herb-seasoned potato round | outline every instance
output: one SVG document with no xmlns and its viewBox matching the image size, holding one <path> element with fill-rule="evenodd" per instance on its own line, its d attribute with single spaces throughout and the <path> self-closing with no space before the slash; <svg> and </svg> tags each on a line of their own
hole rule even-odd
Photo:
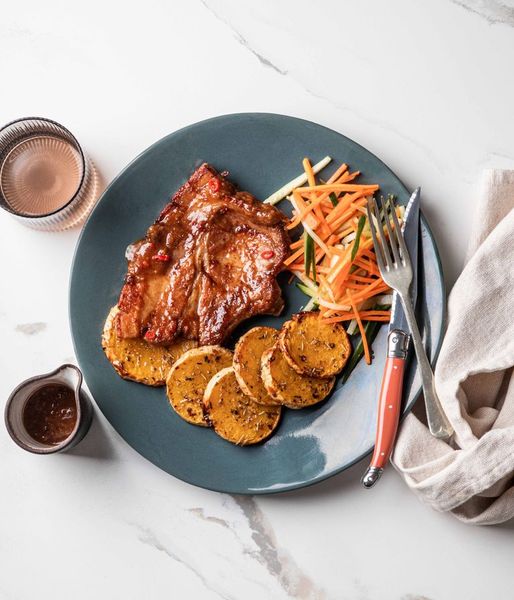
<svg viewBox="0 0 514 600">
<path fill-rule="evenodd" d="M 206 387 L 212 377 L 222 369 L 232 365 L 232 352 L 219 346 L 204 346 L 186 352 L 173 366 L 169 372 L 166 382 L 168 399 L 176 412 L 184 419 L 192 424 L 204 426 L 208 425 L 204 418 L 203 398 Z"/>
<path fill-rule="evenodd" d="M 278 424 L 281 412 L 281 406 L 265 406 L 255 402 L 241 390 L 232 367 L 228 367 L 217 373 L 210 381 L 205 391 L 204 398 L 204 406 L 209 420 L 217 434 L 226 440 L 238 445 L 246 445 L 255 444 L 262 441 L 270 436 Z"/>
<path fill-rule="evenodd" d="M 324 323 L 319 317 L 318 313 L 310 312 L 302 312 L 295 315 L 283 325 L 279 337 L 279 343 L 288 363 L 298 374 L 319 377 L 329 378 L 340 372 L 345 365 L 351 353 L 350 341 L 344 328 L 338 323 Z"/>
<path fill-rule="evenodd" d="M 114 306 L 110 311 L 105 323 L 102 335 L 102 347 L 108 359 L 118 374 L 123 378 L 152 386 L 161 386 L 165 384 L 167 375 L 174 362 L 186 351 L 198 345 L 196 341 L 181 339 L 166 347 L 149 344 L 142 339 L 121 339 L 117 336 L 114 325 L 114 319 L 119 307 Z"/>
<path fill-rule="evenodd" d="M 243 392 L 256 402 L 265 405 L 278 403 L 269 396 L 263 384 L 261 376 L 261 357 L 263 352 L 276 343 L 279 332 L 275 329 L 268 327 L 255 327 L 240 338 L 235 347 L 233 365 L 236 378 Z"/>
<path fill-rule="evenodd" d="M 280 348 L 279 344 L 277 344 L 264 352 L 261 361 L 261 373 L 264 385 L 270 396 L 282 404 L 293 409 L 299 409 L 313 405 L 325 399 L 331 391 L 336 378 L 321 378 L 299 375 L 289 364 Z"/>
</svg>

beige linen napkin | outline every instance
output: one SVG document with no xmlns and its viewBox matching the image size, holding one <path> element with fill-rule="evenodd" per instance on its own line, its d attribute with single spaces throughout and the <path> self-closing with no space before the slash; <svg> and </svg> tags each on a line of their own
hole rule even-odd
<svg viewBox="0 0 514 600">
<path fill-rule="evenodd" d="M 448 325 L 435 372 L 437 392 L 456 433 L 451 445 L 432 437 L 427 428 L 414 414 L 409 414 L 401 426 L 392 461 L 411 489 L 425 502 L 439 511 L 450 511 L 458 518 L 469 523 L 482 524 L 500 523 L 514 517 L 514 195 L 514 171 L 491 170 L 485 172 L 481 197 L 475 217 L 465 267 L 450 294 L 448 306 Z"/>
</svg>

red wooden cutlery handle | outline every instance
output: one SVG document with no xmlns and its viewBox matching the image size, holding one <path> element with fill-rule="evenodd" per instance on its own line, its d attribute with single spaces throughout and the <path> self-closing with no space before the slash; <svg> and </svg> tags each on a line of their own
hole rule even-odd
<svg viewBox="0 0 514 600">
<path fill-rule="evenodd" d="M 408 341 L 408 337 L 404 332 L 393 331 L 389 334 L 388 343 L 388 355 L 385 366 L 379 399 L 375 448 L 369 467 L 362 480 L 363 485 L 368 488 L 373 486 L 379 478 L 392 452 L 396 436 L 401 408 L 404 371 L 406 360 L 406 353 Z"/>
</svg>

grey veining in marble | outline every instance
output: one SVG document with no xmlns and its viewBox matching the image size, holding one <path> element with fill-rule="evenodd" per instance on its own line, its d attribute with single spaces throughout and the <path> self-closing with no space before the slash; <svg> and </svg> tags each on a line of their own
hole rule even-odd
<svg viewBox="0 0 514 600">
<path fill-rule="evenodd" d="M 284 590 L 293 598 L 319 600 L 326 598 L 325 592 L 300 570 L 292 558 L 278 548 L 272 528 L 259 506 L 256 500 L 250 497 L 242 496 L 233 496 L 234 500 L 238 504 L 246 518 L 252 533 L 252 537 L 257 547 L 257 552 L 251 550 L 251 554 L 262 564 L 264 564 L 271 575 L 277 578 Z"/>
<path fill-rule="evenodd" d="M 390 123 L 375 116 L 363 113 L 358 107 L 344 104 L 340 100 L 326 94 L 305 83 L 290 70 L 277 66 L 276 62 L 256 49 L 241 33 L 234 25 L 228 17 L 215 10 L 204 0 L 200 0 L 203 6 L 218 20 L 228 27 L 238 42 L 258 59 L 261 64 L 272 69 L 280 75 L 287 76 L 297 83 L 304 91 L 313 97 L 326 103 L 331 107 L 345 114 L 349 113 L 358 118 L 368 125 L 379 127 L 418 148 L 424 155 L 426 159 L 430 160 L 439 171 L 444 170 L 444 163 L 439 159 L 437 154 L 432 151 L 418 139 L 406 134 Z M 367 60 L 360 55 L 359 60 Z"/>
<path fill-rule="evenodd" d="M 280 545 L 271 524 L 255 500 L 250 497 L 221 495 L 216 497 L 221 503 L 215 502 L 211 508 L 197 507 L 186 508 L 182 514 L 176 513 L 174 525 L 164 522 L 160 525 L 126 521 L 137 533 L 137 539 L 142 543 L 162 553 L 191 572 L 206 589 L 224 599 L 235 600 L 239 598 L 233 587 L 235 583 L 216 570 L 214 556 L 219 561 L 229 560 L 231 564 L 227 572 L 233 569 L 243 570 L 244 576 L 252 579 L 252 585 L 262 589 L 263 598 L 310 600 L 327 600 L 328 596 L 323 587 L 314 582 L 299 566 L 287 550 Z M 200 526 L 195 524 L 195 520 L 205 524 L 203 530 L 205 537 L 201 540 L 192 537 Z M 232 546 L 237 548 L 238 556 L 228 549 Z M 186 535 L 197 541 L 192 545 Z"/>
<path fill-rule="evenodd" d="M 227 26 L 232 32 L 235 38 L 240 44 L 254 55 L 263 66 L 271 68 L 280 75 L 287 75 L 288 71 L 280 68 L 269 59 L 253 48 L 241 33 L 235 29 L 231 23 L 220 15 L 220 14 L 210 7 L 205 0 L 201 0 L 201 2 L 205 8 L 214 15 L 214 17 Z"/>
<path fill-rule="evenodd" d="M 458 5 L 471 12 L 478 15 L 486 20 L 491 24 L 501 24 L 514 27 L 514 7 L 497 0 L 451 0 L 454 4 Z"/>
<path fill-rule="evenodd" d="M 166 545 L 160 540 L 155 532 L 146 527 L 136 526 L 139 531 L 138 537 L 139 541 L 150 546 L 156 550 L 163 553 L 173 560 L 179 563 L 189 570 L 200 580 L 207 590 L 214 592 L 221 598 L 225 600 L 232 600 L 233 596 L 226 596 L 225 594 L 211 586 L 211 585 L 203 575 L 201 571 L 191 566 L 190 562 L 184 560 L 173 550 L 167 545 Z"/>
<path fill-rule="evenodd" d="M 20 333 L 31 336 L 39 333 L 45 330 L 48 325 L 44 322 L 35 322 L 31 323 L 25 323 L 16 325 L 15 330 Z"/>
</svg>

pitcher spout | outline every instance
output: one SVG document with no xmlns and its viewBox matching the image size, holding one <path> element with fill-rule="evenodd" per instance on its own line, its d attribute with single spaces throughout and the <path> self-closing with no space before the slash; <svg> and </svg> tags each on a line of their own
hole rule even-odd
<svg viewBox="0 0 514 600">
<path fill-rule="evenodd" d="M 56 370 L 56 374 L 60 380 L 61 379 L 63 383 L 67 384 L 70 388 L 74 390 L 76 397 L 78 398 L 82 384 L 83 378 L 82 374 L 78 367 L 72 364 L 63 364 Z"/>
</svg>

